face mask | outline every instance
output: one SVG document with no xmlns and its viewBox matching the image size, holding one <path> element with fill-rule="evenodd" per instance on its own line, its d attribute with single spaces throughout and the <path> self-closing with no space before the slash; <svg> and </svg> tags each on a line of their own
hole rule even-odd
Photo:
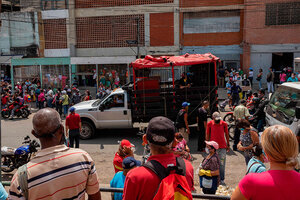
<svg viewBox="0 0 300 200">
<path fill-rule="evenodd" d="M 240 128 L 240 130 L 242 133 L 245 129 L 244 128 Z"/>
<path fill-rule="evenodd" d="M 210 152 L 208 148 L 206 146 L 205 151 L 208 155 Z"/>
</svg>

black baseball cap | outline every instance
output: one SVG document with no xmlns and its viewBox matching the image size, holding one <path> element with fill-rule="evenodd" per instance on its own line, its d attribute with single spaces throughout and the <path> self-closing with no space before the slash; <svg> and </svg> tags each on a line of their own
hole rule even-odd
<svg viewBox="0 0 300 200">
<path fill-rule="evenodd" d="M 123 160 L 122 165 L 123 169 L 132 169 L 130 168 L 141 166 L 141 162 L 132 157 L 127 157 Z"/>
<path fill-rule="evenodd" d="M 156 145 L 165 146 L 169 144 L 174 140 L 175 134 L 175 128 L 174 124 L 171 120 L 167 118 L 162 116 L 158 116 L 151 119 L 148 125 L 148 127 L 146 133 L 146 137 L 149 142 Z"/>
</svg>

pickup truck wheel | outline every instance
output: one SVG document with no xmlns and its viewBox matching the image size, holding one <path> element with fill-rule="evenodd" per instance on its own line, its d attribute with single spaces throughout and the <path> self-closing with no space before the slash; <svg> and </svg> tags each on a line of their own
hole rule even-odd
<svg viewBox="0 0 300 200">
<path fill-rule="evenodd" d="M 83 140 L 92 138 L 94 136 L 95 130 L 94 126 L 89 122 L 87 121 L 82 121 L 82 131 L 80 133 L 80 138 L 83 139 Z"/>
</svg>

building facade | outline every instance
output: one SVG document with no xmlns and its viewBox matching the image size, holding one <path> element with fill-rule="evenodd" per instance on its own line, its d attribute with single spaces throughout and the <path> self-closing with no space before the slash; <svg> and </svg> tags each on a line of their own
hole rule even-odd
<svg viewBox="0 0 300 200">
<path fill-rule="evenodd" d="M 265 70 L 271 66 L 278 71 L 285 65 L 292 65 L 291 60 L 299 55 L 300 38 L 298 37 L 299 29 L 299 3 L 294 0 L 197 0 L 129 0 L 125 1 L 107 0 L 34 0 L 30 1 L 20 0 L 21 12 L 31 11 L 37 13 L 34 18 L 37 23 L 38 38 L 38 57 L 63 58 L 70 58 L 71 82 L 76 77 L 80 85 L 94 85 L 104 76 L 111 84 L 118 81 L 122 84 L 129 80 L 129 75 L 128 65 L 138 57 L 142 57 L 146 55 L 178 55 L 188 53 L 205 53 L 210 52 L 221 58 L 223 67 L 234 68 L 242 67 L 246 71 L 250 66 L 254 68 L 255 75 L 260 67 Z"/>
<path fill-rule="evenodd" d="M 293 59 L 300 56 L 300 2 L 293 0 L 245 0 L 245 28 L 243 42 L 243 58 L 244 68 L 246 69 L 251 66 L 254 70 L 254 74 L 258 74 L 258 69 L 262 67 L 264 74 L 263 82 L 266 82 L 266 76 L 268 72 L 268 68 L 270 67 L 279 72 L 284 68 L 293 66 Z"/>
</svg>

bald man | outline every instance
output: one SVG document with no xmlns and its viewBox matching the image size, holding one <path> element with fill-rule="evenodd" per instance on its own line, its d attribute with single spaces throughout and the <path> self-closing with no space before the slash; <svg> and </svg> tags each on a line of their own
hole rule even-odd
<svg viewBox="0 0 300 200">
<path fill-rule="evenodd" d="M 38 111 L 33 118 L 33 127 L 32 134 L 41 141 L 41 150 L 37 152 L 36 156 L 28 163 L 25 169 L 27 173 L 27 188 L 22 180 L 25 176 L 19 176 L 17 171 L 13 177 L 9 193 L 9 199 L 80 199 L 85 200 L 85 193 L 88 193 L 88 200 L 97 200 L 102 198 L 99 191 L 100 187 L 97 174 L 94 163 L 89 154 L 82 150 L 78 149 L 69 148 L 64 145 L 65 138 L 63 125 L 59 113 L 53 109 L 49 108 L 45 108 Z"/>
</svg>

